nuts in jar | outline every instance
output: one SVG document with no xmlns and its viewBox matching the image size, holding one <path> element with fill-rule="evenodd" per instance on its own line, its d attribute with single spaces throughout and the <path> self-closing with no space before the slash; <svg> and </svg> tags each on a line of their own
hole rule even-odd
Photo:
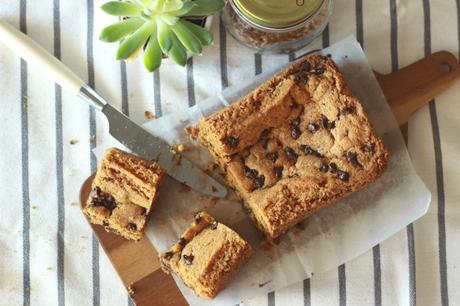
<svg viewBox="0 0 460 306">
<path fill-rule="evenodd" d="M 326 26 L 332 11 L 332 0 L 290 0 L 286 1 L 272 0 L 229 0 L 222 13 L 222 19 L 229 33 L 240 42 L 248 47 L 253 48 L 261 52 L 282 53 L 289 53 L 297 50 L 307 45 L 323 32 Z"/>
</svg>

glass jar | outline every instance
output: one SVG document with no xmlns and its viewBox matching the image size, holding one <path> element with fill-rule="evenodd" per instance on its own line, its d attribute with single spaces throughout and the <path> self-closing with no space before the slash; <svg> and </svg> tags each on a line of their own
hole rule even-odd
<svg viewBox="0 0 460 306">
<path fill-rule="evenodd" d="M 320 35 L 325 28 L 332 12 L 332 6 L 333 0 L 229 0 L 222 13 L 222 18 L 225 26 L 228 31 L 236 40 L 249 47 L 257 50 L 261 52 L 278 53 L 289 53 L 297 50 L 307 45 Z"/>
</svg>

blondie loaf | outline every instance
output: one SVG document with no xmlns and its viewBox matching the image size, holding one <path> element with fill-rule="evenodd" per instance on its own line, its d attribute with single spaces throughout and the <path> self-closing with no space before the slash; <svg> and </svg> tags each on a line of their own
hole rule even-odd
<svg viewBox="0 0 460 306">
<path fill-rule="evenodd" d="M 84 212 L 88 217 L 91 223 L 103 225 L 106 229 L 116 233 L 127 239 L 140 240 L 152 209 L 153 204 L 158 196 L 158 189 L 163 179 L 165 172 L 157 163 L 144 160 L 115 148 L 110 148 L 105 154 L 94 179 L 92 186 L 92 191 L 88 199 Z"/>
<path fill-rule="evenodd" d="M 274 239 L 302 220 L 326 206 L 358 190 L 381 176 L 387 166 L 389 154 L 382 141 L 376 134 L 360 103 L 351 93 L 342 74 L 330 57 L 315 55 L 303 59 L 281 72 L 246 96 L 225 109 L 201 120 L 197 126 L 188 129 L 189 133 L 211 152 L 214 158 L 226 175 L 226 179 L 242 199 L 253 220 L 269 240 Z"/>
<path fill-rule="evenodd" d="M 167 274 L 171 271 L 177 274 L 188 287 L 192 288 L 197 295 L 204 298 L 211 299 L 215 297 L 218 293 L 238 270 L 248 259 L 252 252 L 252 247 L 235 232 L 223 224 L 219 223 L 208 213 L 203 211 L 195 214 L 195 220 L 185 232 L 175 245 L 172 246 L 168 252 L 159 255 L 160 261 L 163 269 Z"/>
</svg>

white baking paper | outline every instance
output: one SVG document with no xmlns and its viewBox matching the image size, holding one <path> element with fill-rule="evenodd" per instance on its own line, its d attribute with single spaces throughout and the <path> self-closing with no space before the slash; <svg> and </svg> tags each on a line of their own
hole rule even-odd
<svg viewBox="0 0 460 306">
<path fill-rule="evenodd" d="M 206 209 L 221 222 L 231 227 L 251 243 L 255 251 L 251 259 L 221 293 L 211 302 L 197 297 L 176 278 L 178 285 L 190 305 L 235 305 L 242 301 L 300 282 L 313 274 L 333 269 L 365 252 L 426 213 L 431 199 L 431 194 L 415 172 L 398 126 L 360 46 L 352 36 L 321 51 L 323 55 L 330 54 L 346 77 L 352 91 L 361 101 L 376 129 L 391 152 L 390 164 L 384 175 L 373 184 L 341 201 L 322 210 L 282 237 L 279 244 L 270 250 L 262 250 L 259 246 L 261 235 L 244 212 L 240 202 L 232 191 L 226 199 L 217 199 L 203 196 L 182 186 L 169 177 L 164 184 L 146 233 L 158 251 L 165 251 L 177 240 L 192 221 L 194 212 Z M 233 86 L 189 109 L 178 109 L 176 113 L 143 124 L 147 130 L 171 143 L 185 143 L 188 149 L 185 155 L 205 169 L 211 161 L 209 154 L 190 142 L 184 132 L 185 127 L 231 103 L 274 75 L 275 70 L 261 75 L 254 79 L 254 83 L 244 87 Z M 97 146 L 95 153 L 100 157 L 105 149 L 112 145 L 121 146 L 112 140 L 107 140 Z"/>
</svg>

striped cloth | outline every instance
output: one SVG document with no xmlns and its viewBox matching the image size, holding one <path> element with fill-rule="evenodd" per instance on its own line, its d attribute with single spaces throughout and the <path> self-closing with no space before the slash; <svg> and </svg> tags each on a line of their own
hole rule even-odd
<svg viewBox="0 0 460 306">
<path fill-rule="evenodd" d="M 0 50 L 0 121 L 5 125 L 0 131 L 0 197 L 0 305 L 129 305 L 130 301 L 112 266 L 95 239 L 79 208 L 78 201 L 79 188 L 84 179 L 96 169 L 96 160 L 90 152 L 97 142 L 98 136 L 107 133 L 102 117 L 76 98 L 64 92 L 1 45 Z M 409 126 L 409 150 L 417 170 L 433 194 L 433 201 L 426 216 L 361 256 L 333 270 L 290 287 L 244 303 L 251 305 L 460 305 L 460 247 L 458 241 L 460 230 L 460 193 L 456 187 L 460 178 L 459 155 L 460 149 L 458 107 L 460 88 L 459 83 L 412 117 Z M 295 56 L 262 56 L 242 47 L 226 34 L 218 18 L 212 28 L 216 43 L 205 51 L 205 55 L 189 61 L 185 69 L 166 61 L 158 72 L 147 74 L 139 61 L 125 64 L 114 60 L 116 46 L 99 42 L 98 35 L 102 27 L 114 20 L 99 11 L 102 1 L 18 0 L 1 0 L 0 17 L 21 29 L 60 59 L 110 101 L 139 123 L 145 121 L 144 113 L 147 109 L 159 116 L 172 112 L 177 105 L 190 106 L 214 92 L 288 61 Z M 356 35 L 375 70 L 387 74 L 437 50 L 448 50 L 458 55 L 460 50 L 460 0 L 390 0 L 386 1 L 336 0 L 334 14 L 326 32 L 309 47 L 319 48 L 352 34 Z"/>
</svg>

